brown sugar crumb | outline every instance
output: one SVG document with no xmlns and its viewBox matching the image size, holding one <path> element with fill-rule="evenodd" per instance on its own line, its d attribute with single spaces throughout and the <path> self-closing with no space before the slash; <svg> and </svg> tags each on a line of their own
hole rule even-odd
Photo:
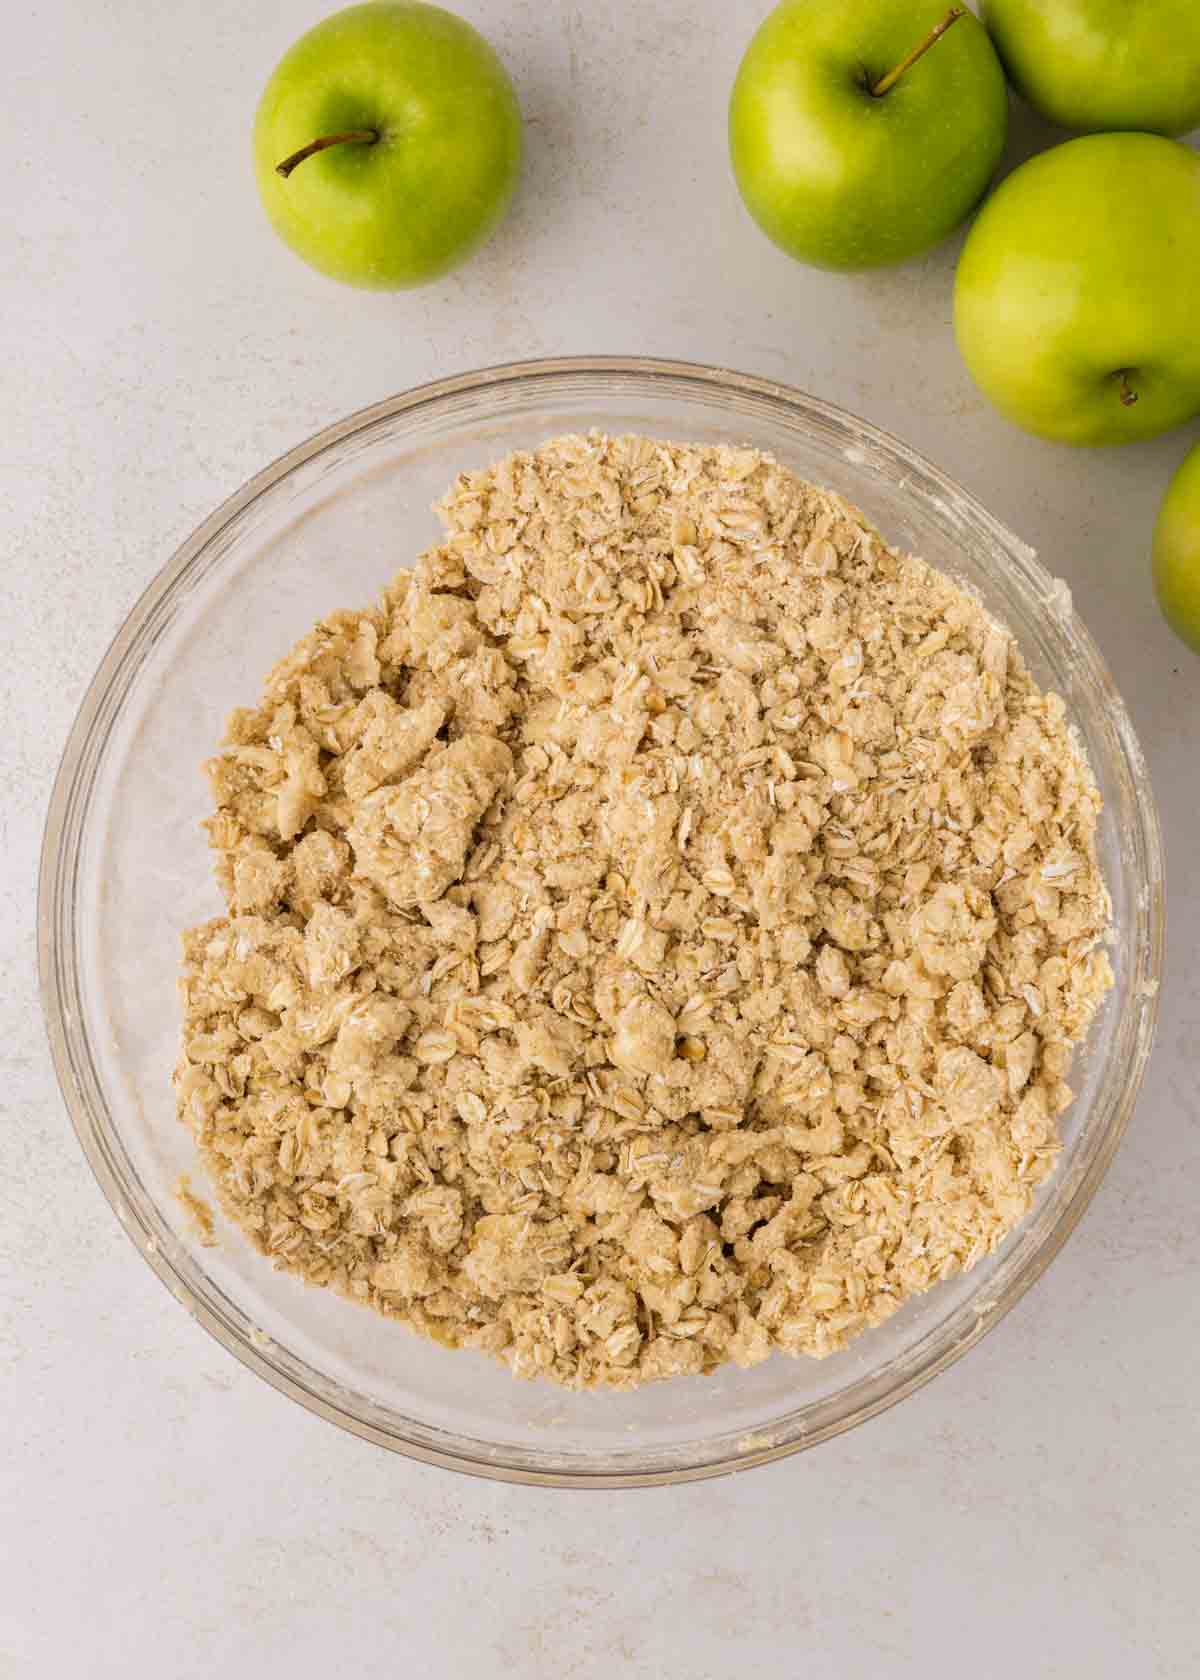
<svg viewBox="0 0 1200 1680">
<path fill-rule="evenodd" d="M 1061 699 L 1036 688 L 1009 634 L 949 578 L 886 545 L 853 509 L 752 450 L 589 435 L 562 438 L 459 479 L 439 508 L 446 536 L 365 612 L 338 611 L 301 640 L 270 674 L 261 706 L 233 713 L 224 749 L 208 766 L 216 810 L 208 826 L 229 914 L 185 934 L 178 1103 L 225 1211 L 276 1265 L 338 1290 L 451 1346 L 488 1350 L 519 1375 L 613 1387 L 762 1360 L 773 1350 L 822 1356 L 993 1249 L 1024 1215 L 1055 1160 L 1070 1057 L 1112 978 L 1101 946 L 1110 908 L 1093 847 L 1100 796 L 1067 731 Z"/>
</svg>

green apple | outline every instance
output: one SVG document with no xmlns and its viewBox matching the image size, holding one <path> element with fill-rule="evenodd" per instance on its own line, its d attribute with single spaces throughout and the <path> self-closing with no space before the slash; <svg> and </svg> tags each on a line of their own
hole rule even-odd
<svg viewBox="0 0 1200 1680">
<path fill-rule="evenodd" d="M 764 232 L 794 258 L 831 269 L 859 269 L 903 261 L 938 243 L 959 225 L 986 191 L 1004 146 L 1007 127 L 1007 94 L 1003 73 L 986 33 L 973 15 L 935 0 L 857 0 L 853 6 L 821 0 L 786 0 L 768 16 L 746 50 L 731 93 L 729 139 L 734 174 L 747 207 Z"/>
<path fill-rule="evenodd" d="M 1193 650 L 1200 654 L 1200 445 L 1196 445 L 1184 460 L 1171 481 L 1156 522 L 1153 540 L 1153 574 L 1158 601 L 1168 623 Z"/>
<path fill-rule="evenodd" d="M 395 288 L 418 285 L 445 273 L 469 256 L 499 224 L 514 191 L 521 158 L 521 118 L 512 83 L 494 51 L 475 29 L 452 13 L 417 0 L 371 0 L 334 14 L 299 39 L 277 66 L 262 96 L 254 126 L 253 151 L 258 188 L 271 223 L 283 239 L 313 267 L 337 279 L 364 287 Z"/>
<path fill-rule="evenodd" d="M 1012 422 L 1035 434 L 1073 444 L 1104 445 L 1157 434 L 1200 412 L 1200 157 L 1176 141 L 1148 134 L 1117 133 L 1080 137 L 1034 157 L 1008 176 L 987 202 L 968 235 L 957 268 L 954 301 L 955 332 L 966 366 L 980 388 Z"/>
<path fill-rule="evenodd" d="M 1140 130 L 1178 136 L 1200 125 L 1200 0 L 984 0 L 983 17 L 1013 85 L 1035 109 L 1057 124 L 1082 131 Z"/>
</svg>

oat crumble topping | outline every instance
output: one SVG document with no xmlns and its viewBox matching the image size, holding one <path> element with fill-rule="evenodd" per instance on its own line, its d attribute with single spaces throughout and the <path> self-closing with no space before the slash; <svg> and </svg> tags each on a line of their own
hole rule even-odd
<svg viewBox="0 0 1200 1680">
<path fill-rule="evenodd" d="M 275 666 L 260 706 L 234 712 L 223 751 L 208 765 L 216 811 L 207 824 L 229 913 L 185 934 L 178 1103 L 225 1212 L 276 1265 L 338 1290 L 450 1346 L 488 1350 L 519 1375 L 613 1388 L 786 1353 L 823 1356 L 991 1250 L 1024 1215 L 1055 1160 L 1070 1055 L 1112 979 L 1101 943 L 1110 909 L 1093 846 L 1100 796 L 1066 729 L 1062 700 L 1035 687 L 1009 635 L 945 575 L 888 547 L 854 510 L 754 451 L 592 435 L 562 438 L 459 479 L 439 508 L 446 536 L 368 610 L 334 612 Z"/>
</svg>

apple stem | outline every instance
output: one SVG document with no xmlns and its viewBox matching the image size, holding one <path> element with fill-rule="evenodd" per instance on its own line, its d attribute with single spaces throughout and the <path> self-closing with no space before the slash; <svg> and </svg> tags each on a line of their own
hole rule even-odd
<svg viewBox="0 0 1200 1680">
<path fill-rule="evenodd" d="M 957 20 L 966 14 L 966 7 L 959 5 L 951 7 L 945 16 L 933 28 L 923 40 L 919 43 L 890 71 L 870 87 L 869 91 L 876 99 L 885 96 L 902 76 L 937 42 Z"/>
<path fill-rule="evenodd" d="M 298 165 L 310 157 L 331 147 L 347 143 L 374 144 L 380 139 L 379 131 L 374 128 L 341 132 L 317 138 L 295 152 L 276 165 L 276 173 L 286 179 Z"/>
<path fill-rule="evenodd" d="M 1129 385 L 1129 376 L 1132 369 L 1121 369 L 1118 374 L 1118 385 L 1121 404 L 1129 408 L 1138 402 L 1138 393 Z"/>
</svg>

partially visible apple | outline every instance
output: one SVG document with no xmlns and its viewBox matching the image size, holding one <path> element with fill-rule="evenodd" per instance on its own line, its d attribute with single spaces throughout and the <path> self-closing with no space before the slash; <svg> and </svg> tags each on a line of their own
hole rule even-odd
<svg viewBox="0 0 1200 1680">
<path fill-rule="evenodd" d="M 1165 618 L 1178 635 L 1196 652 L 1200 654 L 1200 445 L 1196 445 L 1184 460 L 1170 483 L 1156 522 L 1153 540 L 1153 574 L 1158 601 Z"/>
<path fill-rule="evenodd" d="M 794 258 L 832 269 L 861 269 L 905 260 L 941 241 L 957 227 L 983 196 L 1003 150 L 1007 128 L 1007 94 L 1003 73 L 986 33 L 973 15 L 939 0 L 857 0 L 851 6 L 822 0 L 785 0 L 764 21 L 742 60 L 731 96 L 729 127 L 731 158 L 739 189 L 751 213 L 767 235 Z"/>
<path fill-rule="evenodd" d="M 521 153 L 521 117 L 510 79 L 492 48 L 473 27 L 447 10 L 415 0 L 371 0 L 336 13 L 301 37 L 279 63 L 263 94 L 255 122 L 253 146 L 257 184 L 271 222 L 282 238 L 313 267 L 339 280 L 374 289 L 408 287 L 436 278 L 463 261 L 490 235 L 504 214 L 518 178 Z"/>
<path fill-rule="evenodd" d="M 961 353 L 975 382 L 1011 421 L 1038 435 L 1072 444 L 1101 445 L 1155 435 L 1200 412 L 1200 156 L 1175 141 L 1147 134 L 1118 133 L 1081 137 L 1031 158 L 1005 180 L 986 203 L 967 237 L 958 265 L 954 301 L 955 330 Z"/>
<path fill-rule="evenodd" d="M 1138 130 L 1178 136 L 1200 125 L 1200 0 L 984 0 L 982 15 L 1013 85 L 1036 110 L 1063 127 L 1084 131 Z"/>
</svg>

